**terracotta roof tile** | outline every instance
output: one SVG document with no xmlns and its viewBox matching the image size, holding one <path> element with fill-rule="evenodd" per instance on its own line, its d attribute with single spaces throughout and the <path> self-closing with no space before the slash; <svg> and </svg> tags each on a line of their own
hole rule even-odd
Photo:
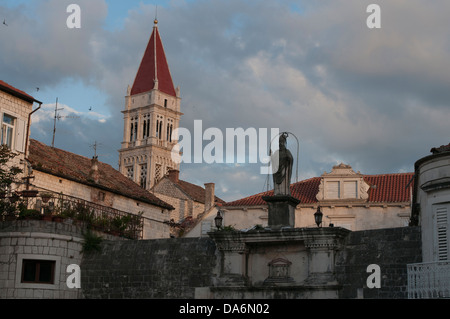
<svg viewBox="0 0 450 319">
<path fill-rule="evenodd" d="M 172 96 L 176 96 L 176 92 L 173 83 L 172 79 L 159 32 L 156 26 L 154 28 L 140 65 L 133 85 L 131 91 L 131 95 L 147 92 L 154 89 L 155 79 L 158 79 L 158 89 L 163 92 Z"/>
<path fill-rule="evenodd" d="M 143 189 L 109 165 L 98 161 L 98 168 L 99 178 L 98 183 L 95 183 L 90 176 L 91 166 L 91 159 L 83 156 L 48 146 L 36 140 L 30 139 L 30 147 L 29 160 L 32 165 L 33 169 L 95 187 L 109 191 L 131 198 L 169 209 L 174 208 L 151 193 Z"/>
<path fill-rule="evenodd" d="M 195 201 L 205 204 L 205 189 L 202 187 L 183 180 L 179 180 L 176 183 L 179 187 Z M 215 196 L 215 202 L 220 204 L 224 204 L 225 202 L 221 199 L 219 197 Z"/>
<path fill-rule="evenodd" d="M 365 180 L 371 187 L 369 191 L 369 202 L 406 202 L 410 201 L 410 190 L 407 186 L 412 186 L 412 179 L 415 173 L 399 173 L 397 174 L 371 175 L 364 175 Z"/>
<path fill-rule="evenodd" d="M 388 203 L 393 202 L 410 202 L 410 191 L 408 185 L 412 180 L 414 173 L 399 173 L 397 174 L 369 175 L 363 175 L 365 181 L 370 185 L 368 202 L 384 202 Z M 295 183 L 291 185 L 291 193 L 295 198 L 299 199 L 301 204 L 310 204 L 317 203 L 316 194 L 318 193 L 321 177 L 315 177 Z M 264 205 L 268 204 L 261 198 L 264 196 L 273 194 L 273 190 L 246 197 L 238 200 L 225 203 L 224 206 L 255 206 Z"/>
</svg>

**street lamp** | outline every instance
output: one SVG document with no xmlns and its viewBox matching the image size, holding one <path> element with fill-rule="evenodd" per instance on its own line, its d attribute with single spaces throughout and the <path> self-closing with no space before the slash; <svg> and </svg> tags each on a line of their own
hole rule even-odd
<svg viewBox="0 0 450 319">
<path fill-rule="evenodd" d="M 220 213 L 220 209 L 217 213 L 216 217 L 214 219 L 215 225 L 218 230 L 220 230 L 222 228 L 222 224 L 223 218 Z"/>
<path fill-rule="evenodd" d="M 314 214 L 315 223 L 316 223 L 318 227 L 321 227 L 323 214 L 321 211 L 321 209 L 319 205 L 317 209 L 317 210 Z"/>
</svg>

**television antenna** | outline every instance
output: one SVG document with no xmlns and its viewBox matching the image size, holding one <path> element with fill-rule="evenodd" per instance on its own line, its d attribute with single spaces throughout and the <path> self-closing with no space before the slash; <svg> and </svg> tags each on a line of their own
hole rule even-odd
<svg viewBox="0 0 450 319">
<path fill-rule="evenodd" d="M 96 140 L 95 142 L 94 140 L 94 144 L 90 145 L 90 147 L 92 147 L 94 151 L 94 157 L 97 158 L 97 149 L 99 145 Z"/>
<path fill-rule="evenodd" d="M 104 144 L 100 143 L 96 142 L 98 141 L 94 141 L 94 144 L 90 144 L 89 147 L 93 148 L 94 152 L 94 157 L 97 158 L 100 156 L 110 156 L 110 154 L 109 153 L 105 153 L 99 154 L 96 152 L 100 149 L 98 148 Z"/>
<path fill-rule="evenodd" d="M 54 143 L 56 130 L 56 120 L 58 120 L 62 117 L 58 115 L 57 112 L 64 109 L 62 108 L 58 109 L 58 96 L 56 99 L 55 110 L 54 121 L 53 136 L 52 143 L 52 147 L 54 147 Z"/>
</svg>

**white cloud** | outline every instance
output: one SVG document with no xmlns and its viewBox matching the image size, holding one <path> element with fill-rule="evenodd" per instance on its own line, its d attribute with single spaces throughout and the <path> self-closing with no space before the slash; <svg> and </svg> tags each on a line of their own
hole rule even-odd
<svg viewBox="0 0 450 319">
<path fill-rule="evenodd" d="M 205 127 L 268 127 L 276 127 L 293 132 L 300 140 L 300 176 L 317 176 L 341 160 L 364 173 L 386 173 L 413 169 L 413 163 L 432 147 L 448 143 L 450 129 L 445 120 L 449 118 L 450 50 L 448 11 L 450 3 L 439 1 L 431 5 L 424 0 L 412 0 L 407 3 L 381 0 L 382 29 L 370 31 L 365 24 L 367 14 L 365 10 L 370 1 L 342 0 L 303 1 L 300 9 L 290 11 L 292 1 L 176 1 L 158 9 L 159 28 L 175 84 L 182 88 L 182 126 L 192 129 L 194 119 L 202 119 Z M 89 144 L 101 138 L 110 162 L 116 164 L 122 136 L 124 97 L 128 85 L 132 83 L 153 26 L 154 5 L 143 5 L 128 11 L 122 28 L 103 30 L 102 25 L 111 1 L 78 1 L 83 11 L 83 25 L 79 32 L 65 28 L 65 8 L 70 1 L 49 0 L 34 3 L 37 8 L 34 16 L 18 10 L 5 10 L 15 17 L 7 31 L 3 28 L 2 39 L 11 45 L 1 47 L 0 64 L 3 79 L 24 90 L 34 90 L 36 86 L 51 87 L 68 78 L 76 78 L 106 94 L 111 116 L 103 116 L 104 111 L 87 113 L 65 105 L 62 114 L 79 116 L 80 120 L 65 119 L 65 126 L 58 126 L 57 145 L 90 154 Z M 265 182 L 258 174 L 259 165 L 225 166 L 187 165 L 183 167 L 185 179 L 200 183 L 215 181 L 219 185 L 216 189 L 229 197 L 260 192 Z M 49 141 L 53 122 L 52 103 L 44 101 L 43 109 L 33 115 L 32 134 Z M 84 132 L 78 141 L 72 140 L 73 131 Z"/>
</svg>

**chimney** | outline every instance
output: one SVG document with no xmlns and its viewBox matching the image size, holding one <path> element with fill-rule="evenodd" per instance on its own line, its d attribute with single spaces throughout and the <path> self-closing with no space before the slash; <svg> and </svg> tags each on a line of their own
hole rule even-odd
<svg viewBox="0 0 450 319">
<path fill-rule="evenodd" d="M 205 212 L 209 211 L 214 205 L 215 201 L 215 184 L 213 183 L 205 183 Z"/>
<path fill-rule="evenodd" d="M 94 156 L 91 160 L 91 168 L 89 174 L 89 179 L 93 180 L 96 183 L 100 182 L 99 181 L 98 163 L 98 159 L 97 156 Z"/>
<path fill-rule="evenodd" d="M 179 171 L 174 169 L 170 170 L 169 169 L 168 176 L 168 177 L 172 182 L 177 183 L 178 183 L 179 179 Z"/>
</svg>

